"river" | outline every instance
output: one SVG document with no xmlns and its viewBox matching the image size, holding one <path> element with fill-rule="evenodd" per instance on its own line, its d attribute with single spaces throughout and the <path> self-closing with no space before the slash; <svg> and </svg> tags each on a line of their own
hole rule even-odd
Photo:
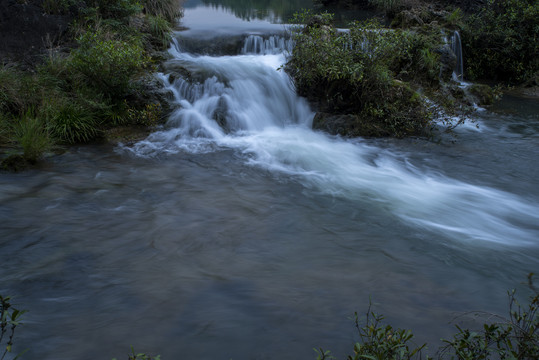
<svg viewBox="0 0 539 360">
<path fill-rule="evenodd" d="M 163 73 L 158 75 L 173 94 L 177 107 L 166 126 L 131 146 L 92 145 L 75 147 L 51 160 L 40 169 L 16 174 L 0 173 L 0 294 L 12 294 L 18 307 L 29 310 L 15 337 L 15 352 L 30 348 L 22 359 L 125 359 L 129 348 L 160 355 L 165 359 L 314 359 L 314 346 L 330 350 L 341 359 L 351 353 L 355 335 L 352 313 L 364 313 L 372 300 L 374 312 L 383 313 L 393 326 L 413 329 L 418 343 L 429 342 L 432 355 L 441 341 L 455 332 L 453 319 L 473 328 L 482 322 L 465 312 L 479 310 L 506 315 L 508 307 L 506 291 L 515 287 L 526 299 L 526 274 L 539 271 L 539 106 L 537 100 L 506 95 L 496 106 L 475 112 L 469 123 L 456 130 L 456 137 L 441 135 L 438 142 L 421 139 L 345 139 L 310 130 L 313 113 L 305 101 L 297 97 L 286 74 L 276 69 L 284 62 L 281 20 L 291 12 L 254 10 L 240 17 L 233 7 L 188 2 L 182 24 L 190 29 L 178 32 Z M 178 74 L 188 69 L 196 83 L 187 83 Z"/>
</svg>

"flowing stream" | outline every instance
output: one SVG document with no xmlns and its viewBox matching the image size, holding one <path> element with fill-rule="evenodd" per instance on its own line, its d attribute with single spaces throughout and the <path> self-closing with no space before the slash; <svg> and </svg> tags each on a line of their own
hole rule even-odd
<svg viewBox="0 0 539 360">
<path fill-rule="evenodd" d="M 392 325 L 412 329 L 420 342 L 430 342 L 432 351 L 455 331 L 451 320 L 466 311 L 481 310 L 506 315 L 507 289 L 516 288 L 526 296 L 526 274 L 539 271 L 539 107 L 536 100 L 507 96 L 493 108 L 476 112 L 470 123 L 458 129 L 456 141 L 442 135 L 440 143 L 418 139 L 345 139 L 310 130 L 313 114 L 307 103 L 296 95 L 288 76 L 280 68 L 291 45 L 284 37 L 284 26 L 257 19 L 240 20 L 222 7 L 188 6 L 183 22 L 190 30 L 178 32 L 163 73 L 159 75 L 177 106 L 165 126 L 133 146 L 80 146 L 54 158 L 40 170 L 16 174 L 0 174 L 0 293 L 13 295 L 19 307 L 30 310 L 16 336 L 16 350 L 28 349 L 25 359 L 96 359 L 125 358 L 130 346 L 170 359 L 315 359 L 313 347 L 328 349 L 341 358 L 351 353 L 355 335 L 351 315 L 366 311 L 371 298 L 376 312 L 383 313 Z M 465 315 L 458 320 L 466 326 L 477 326 L 481 321 Z"/>
</svg>

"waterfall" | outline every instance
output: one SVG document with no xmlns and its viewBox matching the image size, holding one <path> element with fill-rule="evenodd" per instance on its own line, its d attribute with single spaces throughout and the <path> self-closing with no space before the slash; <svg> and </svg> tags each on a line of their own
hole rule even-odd
<svg viewBox="0 0 539 360">
<path fill-rule="evenodd" d="M 288 75 L 279 69 L 286 60 L 284 52 L 292 45 L 282 37 L 252 35 L 246 38 L 239 55 L 213 56 L 189 54 L 173 43 L 169 51 L 173 58 L 164 65 L 169 73 L 159 75 L 164 85 L 172 94 L 177 107 L 162 130 L 153 133 L 145 140 L 134 145 L 132 149 L 138 156 L 149 157 L 186 152 L 193 154 L 209 153 L 225 149 L 233 150 L 237 156 L 248 164 L 276 173 L 288 174 L 307 188 L 327 194 L 365 201 L 384 207 L 394 215 L 410 224 L 440 232 L 459 240 L 465 238 L 508 244 L 530 244 L 536 241 L 537 227 L 522 229 L 521 224 L 539 224 L 539 208 L 514 195 L 499 190 L 468 184 L 436 174 L 423 173 L 411 166 L 397 154 L 367 145 L 361 140 L 348 140 L 329 136 L 311 129 L 313 114 L 306 101 L 298 96 Z M 462 64 L 456 69 L 456 77 L 462 79 Z M 457 32 L 451 44 L 460 44 Z M 460 47 L 455 45 L 456 53 L 460 56 Z M 353 44 L 358 48 L 366 44 Z M 457 56 L 460 65 L 463 57 Z"/>
<path fill-rule="evenodd" d="M 460 35 L 458 31 L 454 31 L 453 35 L 451 37 L 451 48 L 456 57 L 456 63 L 453 74 L 453 78 L 457 81 L 463 81 L 463 63 L 462 48 Z"/>
<path fill-rule="evenodd" d="M 285 52 L 291 52 L 293 47 L 293 40 L 284 38 L 283 36 L 272 35 L 265 39 L 261 36 L 257 35 L 249 35 L 246 39 L 242 50 L 242 54 L 266 55 L 271 54 L 279 54 Z"/>
</svg>

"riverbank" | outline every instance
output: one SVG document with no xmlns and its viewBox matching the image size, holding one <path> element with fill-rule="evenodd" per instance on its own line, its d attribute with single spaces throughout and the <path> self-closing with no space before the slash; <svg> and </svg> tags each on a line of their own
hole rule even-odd
<svg viewBox="0 0 539 360">
<path fill-rule="evenodd" d="M 73 1 L 53 2 L 32 0 L 23 3 L 14 1 L 3 3 L 0 29 L 6 33 L 0 53 L 0 144 L 6 149 L 1 168 L 16 170 L 37 163 L 46 154 L 59 146 L 97 141 L 110 138 L 121 132 L 113 129 L 138 127 L 137 132 L 146 133 L 167 116 L 167 102 L 160 89 L 161 85 L 149 74 L 154 73 L 165 57 L 163 50 L 168 47 L 171 33 L 182 13 L 180 0 L 113 1 Z"/>
</svg>

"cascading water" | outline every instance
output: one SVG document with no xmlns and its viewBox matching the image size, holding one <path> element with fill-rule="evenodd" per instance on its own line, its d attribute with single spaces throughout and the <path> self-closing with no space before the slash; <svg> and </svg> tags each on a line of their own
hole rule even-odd
<svg viewBox="0 0 539 360">
<path fill-rule="evenodd" d="M 276 54 L 280 54 L 284 52 L 291 52 L 293 47 L 293 40 L 286 38 L 282 36 L 269 36 L 266 40 L 262 36 L 256 35 L 251 35 L 246 38 L 244 46 L 242 50 L 242 54 L 252 54 L 261 55 Z"/>
<path fill-rule="evenodd" d="M 451 37 L 451 48 L 456 57 L 456 63 L 453 74 L 453 78 L 457 81 L 463 81 L 463 75 L 464 71 L 463 66 L 463 60 L 462 47 L 460 35 L 458 31 L 454 31 L 453 35 Z"/>
<path fill-rule="evenodd" d="M 166 130 L 156 132 L 134 147 L 135 152 L 143 156 L 180 151 L 201 152 L 214 151 L 218 148 L 234 149 L 244 155 L 248 163 L 293 175 L 305 186 L 325 193 L 359 199 L 367 198 L 389 209 L 394 215 L 411 223 L 461 239 L 477 239 L 501 243 L 526 244 L 537 242 L 538 226 L 522 230 L 521 220 L 528 224 L 539 223 L 539 207 L 507 193 L 492 189 L 467 184 L 435 175 L 424 174 L 407 165 L 396 155 L 367 146 L 361 142 L 330 137 L 310 129 L 312 114 L 306 102 L 297 96 L 287 74 L 277 70 L 285 61 L 283 51 L 289 50 L 291 44 L 281 37 L 252 35 L 246 38 L 242 54 L 235 56 L 195 56 L 172 47 L 170 51 L 174 58 L 167 65 L 171 71 L 178 66 L 188 70 L 193 78 L 207 77 L 202 81 L 190 82 L 180 77 L 172 81 L 170 75 L 160 74 L 165 86 L 174 94 L 177 107 L 169 119 Z"/>
</svg>

